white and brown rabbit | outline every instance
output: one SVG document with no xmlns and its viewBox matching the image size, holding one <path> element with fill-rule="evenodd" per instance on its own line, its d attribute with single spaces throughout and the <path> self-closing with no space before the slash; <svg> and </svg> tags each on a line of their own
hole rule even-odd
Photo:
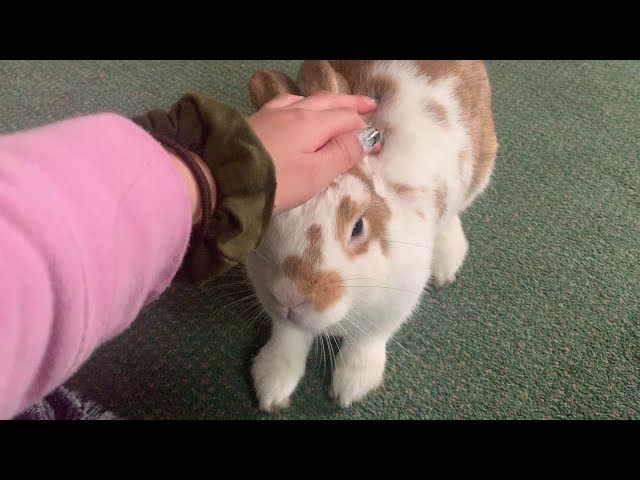
<svg viewBox="0 0 640 480">
<path fill-rule="evenodd" d="M 305 204 L 274 218 L 259 249 L 246 260 L 247 272 L 258 297 L 272 321 L 271 338 L 255 358 L 251 373 L 261 410 L 285 407 L 304 374 L 310 349 L 318 336 L 332 335 L 343 339 L 332 378 L 331 395 L 343 406 L 348 406 L 382 384 L 385 369 L 387 342 L 414 311 L 430 279 L 439 287 L 453 281 L 467 254 L 468 245 L 459 216 L 489 184 L 498 146 L 493 121 L 490 83 L 483 61 L 303 61 L 296 83 L 282 72 L 263 70 L 254 73 L 250 85 L 251 100 L 256 109 L 280 93 L 307 95 L 323 90 L 367 95 L 379 99 L 378 111 L 365 120 L 382 132 L 382 151 L 366 157 L 359 164 Z"/>
</svg>

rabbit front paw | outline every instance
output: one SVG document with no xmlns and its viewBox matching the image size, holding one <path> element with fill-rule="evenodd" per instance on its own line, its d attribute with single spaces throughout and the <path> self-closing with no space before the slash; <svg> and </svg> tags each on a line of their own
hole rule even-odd
<svg viewBox="0 0 640 480">
<path fill-rule="evenodd" d="M 331 396 L 341 407 L 349 407 L 355 402 L 361 401 L 372 391 L 378 388 L 383 382 L 386 358 L 385 343 L 377 343 L 357 350 L 347 352 L 337 366 L 333 376 L 331 391 Z"/>
<path fill-rule="evenodd" d="M 270 342 L 262 348 L 255 360 L 251 371 L 254 385 L 260 409 L 269 412 L 288 407 L 290 402 L 290 398 L 304 374 L 306 355 L 295 355 L 295 351 L 284 352 L 275 347 L 274 342 Z"/>
</svg>

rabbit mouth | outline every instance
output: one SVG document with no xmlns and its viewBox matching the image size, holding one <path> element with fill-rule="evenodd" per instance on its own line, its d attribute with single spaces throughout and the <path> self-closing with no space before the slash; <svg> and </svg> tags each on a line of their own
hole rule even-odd
<svg viewBox="0 0 640 480">
<path fill-rule="evenodd" d="M 295 327 L 308 332 L 316 334 L 323 331 L 330 325 L 336 321 L 336 317 L 341 315 L 339 306 L 337 311 L 334 309 L 327 309 L 322 311 L 318 311 L 313 307 L 313 298 L 297 297 L 283 297 L 279 300 L 269 288 L 258 288 L 257 291 L 259 300 L 264 310 L 274 321 Z"/>
<path fill-rule="evenodd" d="M 301 327 L 305 327 L 304 317 L 297 312 L 296 312 L 292 309 L 288 309 L 284 318 L 295 325 Z"/>
<path fill-rule="evenodd" d="M 271 314 L 273 319 L 293 326 L 299 329 L 313 333 L 317 333 L 323 330 L 323 326 L 314 324 L 314 319 L 309 317 L 309 312 L 301 310 L 297 308 L 291 308 L 284 307 L 272 309 Z"/>
<path fill-rule="evenodd" d="M 305 315 L 303 314 L 294 307 L 292 308 L 280 305 L 275 299 L 269 299 L 271 300 L 268 304 L 263 301 L 263 305 L 269 314 L 276 320 L 292 324 L 300 328 L 309 329 L 309 327 L 305 321 Z"/>
</svg>

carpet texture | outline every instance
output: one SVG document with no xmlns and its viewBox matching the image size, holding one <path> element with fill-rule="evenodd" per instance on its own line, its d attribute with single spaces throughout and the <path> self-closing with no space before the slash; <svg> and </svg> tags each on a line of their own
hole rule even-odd
<svg viewBox="0 0 640 480">
<path fill-rule="evenodd" d="M 640 254 L 640 61 L 489 61 L 488 66 L 493 86 L 495 114 L 500 150 L 491 188 L 463 218 L 471 249 L 459 279 L 440 294 L 428 290 L 419 312 L 389 346 L 390 358 L 384 387 L 351 409 L 341 409 L 328 401 L 329 371 L 320 354 L 312 353 L 306 377 L 293 397 L 291 409 L 270 416 L 257 411 L 248 371 L 251 359 L 267 337 L 266 324 L 254 321 L 258 309 L 243 287 L 224 278 L 203 290 L 176 282 L 160 300 L 143 311 L 130 330 L 98 351 L 67 385 L 120 418 L 153 419 L 640 419 Z M 79 114 L 109 110 L 132 116 L 158 106 L 165 108 L 187 91 L 202 91 L 251 112 L 246 84 L 255 68 L 274 67 L 294 74 L 299 61 L 1 61 L 0 66 L 0 133 L 6 133 Z"/>
</svg>

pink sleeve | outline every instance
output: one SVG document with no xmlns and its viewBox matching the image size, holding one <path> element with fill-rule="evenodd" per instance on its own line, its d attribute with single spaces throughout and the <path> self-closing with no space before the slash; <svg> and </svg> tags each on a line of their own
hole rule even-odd
<svg viewBox="0 0 640 480">
<path fill-rule="evenodd" d="M 101 114 L 73 119 L 36 129 L 0 137 L 0 418 L 11 418 L 50 392 L 70 377 L 100 345 L 126 329 L 145 305 L 155 298 L 168 286 L 178 269 L 186 250 L 191 228 L 191 210 L 188 197 L 179 173 L 162 147 L 142 129 L 128 119 L 115 114 Z"/>
</svg>

